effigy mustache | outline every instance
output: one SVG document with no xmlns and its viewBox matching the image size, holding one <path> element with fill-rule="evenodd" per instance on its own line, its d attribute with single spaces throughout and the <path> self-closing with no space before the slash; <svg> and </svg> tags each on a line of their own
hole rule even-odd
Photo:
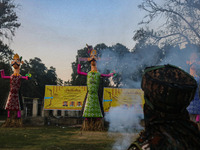
<svg viewBox="0 0 200 150">
<path fill-rule="evenodd" d="M 93 61 L 97 61 L 97 59 L 96 58 L 92 58 L 89 62 Z"/>
<path fill-rule="evenodd" d="M 12 64 L 12 66 L 15 65 L 20 66 L 20 64 L 17 64 L 16 62 Z"/>
</svg>

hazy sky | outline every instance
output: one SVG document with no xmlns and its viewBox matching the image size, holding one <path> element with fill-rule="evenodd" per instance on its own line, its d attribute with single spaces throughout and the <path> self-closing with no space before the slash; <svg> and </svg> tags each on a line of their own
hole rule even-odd
<svg viewBox="0 0 200 150">
<path fill-rule="evenodd" d="M 20 28 L 16 30 L 16 35 L 10 45 L 13 50 L 27 60 L 38 56 L 48 68 L 51 66 L 55 67 L 58 77 L 66 81 L 71 78 L 72 69 L 71 68 L 71 64 L 74 60 L 78 50 L 84 48 L 87 43 L 94 46 L 100 43 L 104 43 L 108 46 L 111 46 L 120 43 L 131 49 L 136 45 L 132 39 L 134 30 L 139 29 L 138 23 L 144 16 L 144 12 L 137 7 L 143 0 L 15 0 L 14 2 L 20 5 L 17 10 L 17 14 L 19 17 L 19 21 L 21 24 Z"/>
</svg>

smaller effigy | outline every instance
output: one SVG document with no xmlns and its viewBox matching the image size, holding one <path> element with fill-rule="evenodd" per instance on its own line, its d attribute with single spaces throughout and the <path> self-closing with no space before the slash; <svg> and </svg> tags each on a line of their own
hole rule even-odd
<svg viewBox="0 0 200 150">
<path fill-rule="evenodd" d="M 198 56 L 197 53 L 192 53 L 190 57 L 190 61 L 186 61 L 188 62 L 186 63 L 190 65 L 190 74 L 194 77 L 197 82 L 197 88 L 194 99 L 192 100 L 190 104 L 187 108 L 188 111 L 191 117 L 191 120 L 198 122 L 200 121 L 200 100 L 199 93 L 200 77 L 200 71 L 199 73 L 200 67 L 200 61 Z"/>
<path fill-rule="evenodd" d="M 84 130 L 89 131 L 87 130 L 94 131 L 101 131 L 105 128 L 104 127 L 102 120 L 103 117 L 100 105 L 100 101 L 98 96 L 98 92 L 100 81 L 100 77 L 109 77 L 113 75 L 115 73 L 105 74 L 100 74 L 97 69 L 97 65 L 96 61 L 100 58 L 97 57 L 97 51 L 93 49 L 93 47 L 87 45 L 88 49 L 88 54 L 89 52 L 90 56 L 89 58 L 81 58 L 78 60 L 85 61 L 89 61 L 91 65 L 91 71 L 87 73 L 83 72 L 81 72 L 81 66 L 79 63 L 77 70 L 78 74 L 87 76 L 87 86 L 88 90 L 86 98 L 86 102 L 84 106 L 83 107 L 83 115 L 81 115 L 85 118 L 82 126 L 82 130 Z"/>
<path fill-rule="evenodd" d="M 21 76 L 20 73 L 20 65 L 23 64 L 22 57 L 18 57 L 20 56 L 17 54 L 15 54 L 11 63 L 11 64 L 14 69 L 14 73 L 10 76 L 5 76 L 4 69 L 0 70 L 1 74 L 1 78 L 6 79 L 10 79 L 10 90 L 6 104 L 5 108 L 7 111 L 7 120 L 3 123 L 2 127 L 22 127 L 21 111 L 23 108 L 22 99 L 21 101 L 21 96 L 19 93 L 22 79 L 28 80 L 30 78 L 27 76 Z"/>
<path fill-rule="evenodd" d="M 127 150 L 143 150 L 141 149 L 150 150 L 198 150 L 200 146 L 200 133 L 198 127 L 196 123 L 190 120 L 188 112 L 186 108 L 190 103 L 194 97 L 197 88 L 197 84 L 195 79 L 191 75 L 176 66 L 168 65 L 163 66 L 155 66 L 146 68 L 142 80 L 141 87 L 144 92 L 144 96 L 145 102 L 143 109 L 144 114 L 145 130 L 141 132 L 134 142 L 131 145 Z"/>
</svg>

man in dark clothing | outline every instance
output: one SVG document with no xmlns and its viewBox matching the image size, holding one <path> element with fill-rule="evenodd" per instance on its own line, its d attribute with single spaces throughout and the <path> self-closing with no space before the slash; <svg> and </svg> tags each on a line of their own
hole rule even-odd
<svg viewBox="0 0 200 150">
<path fill-rule="evenodd" d="M 179 68 L 175 66 L 169 65 L 159 66 L 146 68 L 143 76 L 141 85 L 144 92 L 145 103 L 144 106 L 144 112 L 145 130 L 141 132 L 139 136 L 131 145 L 127 150 L 142 150 L 140 149 L 149 150 L 200 150 L 200 132 L 196 123 L 190 121 L 188 112 L 186 108 L 194 97 L 195 91 L 197 87 L 197 83 L 193 77 Z"/>
</svg>

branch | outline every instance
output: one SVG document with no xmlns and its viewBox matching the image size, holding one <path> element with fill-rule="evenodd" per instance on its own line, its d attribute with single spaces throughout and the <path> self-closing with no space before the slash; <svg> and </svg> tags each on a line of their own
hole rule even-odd
<svg viewBox="0 0 200 150">
<path fill-rule="evenodd" d="M 174 36 L 179 35 L 184 38 L 185 38 L 185 40 L 189 43 L 191 43 L 187 36 L 184 35 L 184 34 L 177 32 L 178 33 L 174 33 L 163 36 L 159 36 L 153 35 L 151 36 L 156 39 L 156 42 L 159 42 L 160 40 L 168 38 Z"/>
<path fill-rule="evenodd" d="M 165 12 L 170 12 L 178 16 L 183 20 L 185 21 L 185 22 L 191 29 L 200 40 L 200 35 L 198 34 L 193 26 L 180 14 L 179 13 L 172 10 L 169 10 L 160 8 L 160 10 L 158 11 Z"/>
<path fill-rule="evenodd" d="M 196 1 L 198 2 L 194 2 L 194 0 L 186 0 L 186 1 L 188 4 L 190 6 L 199 10 L 200 10 L 200 2 Z"/>
<path fill-rule="evenodd" d="M 182 17 L 184 16 L 179 13 L 171 9 L 165 9 L 159 6 L 152 0 L 146 0 L 146 5 L 147 3 L 146 7 L 144 2 L 141 6 L 141 8 L 142 8 L 150 13 L 149 15 L 148 15 L 150 19 L 146 22 L 142 22 L 139 24 L 144 23 L 146 23 L 147 24 L 151 22 L 155 16 L 159 14 L 159 12 L 166 13 L 164 12 L 169 13 L 171 13 L 178 16 L 179 17 L 190 27 L 191 31 L 193 31 L 198 38 L 199 39 L 200 39 L 200 35 L 199 34 L 196 30 L 190 23 L 191 22 L 187 22 L 189 21 L 185 19 L 187 18 Z M 180 2 L 176 0 L 176 1 L 171 0 L 173 1 L 172 2 L 180 3 Z M 150 6 L 151 10 L 147 9 L 148 6 L 149 8 Z"/>
</svg>

